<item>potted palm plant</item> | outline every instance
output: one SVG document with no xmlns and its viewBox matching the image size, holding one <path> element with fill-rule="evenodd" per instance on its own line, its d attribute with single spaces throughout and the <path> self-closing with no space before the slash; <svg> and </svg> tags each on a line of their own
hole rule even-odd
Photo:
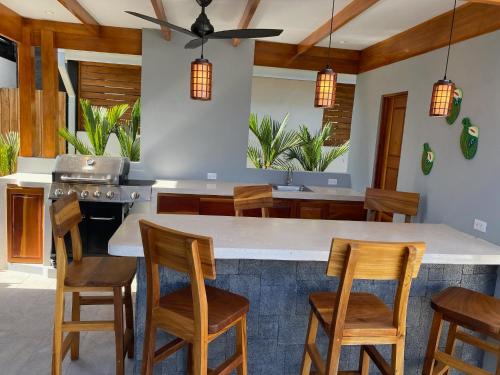
<svg viewBox="0 0 500 375">
<path fill-rule="evenodd" d="M 5 134 L 0 134 L 0 176 L 8 175 L 16 172 L 17 165 L 17 160 L 19 152 L 20 146 L 20 140 L 19 133 L 11 131 Z"/>
<path fill-rule="evenodd" d="M 300 140 L 299 144 L 291 148 L 286 152 L 288 161 L 291 162 L 295 160 L 306 171 L 318 171 L 322 172 L 326 170 L 329 165 L 336 159 L 347 152 L 350 146 L 349 141 L 348 141 L 341 145 L 324 151 L 323 146 L 326 140 L 330 137 L 331 131 L 331 123 L 328 123 L 320 130 L 313 135 L 306 126 L 301 126 L 298 132 L 298 136 Z"/>
<path fill-rule="evenodd" d="M 252 113 L 249 119 L 249 129 L 255 135 L 257 142 L 249 145 L 247 151 L 247 156 L 256 168 L 265 169 L 287 169 L 291 166 L 283 156 L 286 151 L 299 145 L 301 140 L 295 131 L 287 131 L 286 126 L 289 116 L 288 112 L 281 121 L 272 120 L 270 116 L 265 116 L 259 124 L 257 115 Z"/>
</svg>

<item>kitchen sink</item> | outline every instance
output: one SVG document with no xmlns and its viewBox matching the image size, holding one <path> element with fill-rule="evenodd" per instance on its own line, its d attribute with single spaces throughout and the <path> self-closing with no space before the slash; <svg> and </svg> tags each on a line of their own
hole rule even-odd
<svg viewBox="0 0 500 375">
<path fill-rule="evenodd" d="M 273 189 L 278 191 L 297 192 L 311 192 L 312 190 L 307 187 L 303 185 L 273 185 Z"/>
</svg>

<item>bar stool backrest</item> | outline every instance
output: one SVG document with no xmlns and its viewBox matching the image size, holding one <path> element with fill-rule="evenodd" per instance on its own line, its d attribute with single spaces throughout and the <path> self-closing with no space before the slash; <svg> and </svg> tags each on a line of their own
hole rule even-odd
<svg viewBox="0 0 500 375">
<path fill-rule="evenodd" d="M 256 209 L 262 209 L 262 217 L 269 217 L 269 208 L 273 206 L 272 189 L 272 185 L 256 185 L 254 186 L 238 186 L 234 187 L 234 207 L 236 216 L 243 216 L 243 210 Z"/>
<path fill-rule="evenodd" d="M 375 212 L 393 214 L 401 214 L 405 215 L 405 222 L 410 223 L 412 216 L 416 216 L 418 213 L 420 194 L 416 193 L 395 191 L 370 188 L 366 188 L 364 208 L 368 210 L 369 215 L 368 220 L 373 221 Z"/>
<path fill-rule="evenodd" d="M 358 279 L 383 280 L 399 280 L 394 302 L 393 323 L 400 333 L 405 333 L 407 305 L 412 279 L 417 277 L 426 246 L 423 242 L 405 243 L 372 242 L 343 239 L 333 239 L 327 269 L 326 276 L 336 276 L 340 278 L 340 282 L 336 299 L 332 324 L 333 331 L 337 325 L 342 333 L 343 327 L 353 280 Z"/>
</svg>

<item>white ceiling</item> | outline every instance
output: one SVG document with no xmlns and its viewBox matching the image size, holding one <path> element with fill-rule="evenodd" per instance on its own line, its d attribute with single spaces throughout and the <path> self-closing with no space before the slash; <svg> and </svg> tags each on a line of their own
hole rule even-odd
<svg viewBox="0 0 500 375">
<path fill-rule="evenodd" d="M 332 45 L 339 48 L 363 49 L 453 8 L 453 0 L 381 0 L 333 34 Z M 285 30 L 281 36 L 268 40 L 296 44 L 330 18 L 331 10 L 331 0 L 262 0 L 249 27 L 281 28 Z M 150 0 L 79 0 L 82 6 L 102 25 L 138 28 L 155 28 L 155 25 L 124 13 L 126 9 L 154 16 Z M 77 22 L 79 21 L 56 0 L 0 0 L 6 6 L 26 17 L 68 22 Z M 236 28 L 248 0 L 214 0 L 207 10 L 207 14 L 216 30 Z M 194 0 L 164 0 L 168 21 L 188 29 L 201 10 Z M 336 0 L 335 7 L 337 13 L 352 0 Z M 328 37 L 317 45 L 328 46 Z M 457 5 L 462 5 L 465 1 L 459 0 Z"/>
</svg>

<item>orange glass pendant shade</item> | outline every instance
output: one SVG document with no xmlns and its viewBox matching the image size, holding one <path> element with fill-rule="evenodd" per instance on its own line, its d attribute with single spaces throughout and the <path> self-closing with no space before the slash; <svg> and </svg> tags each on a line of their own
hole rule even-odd
<svg viewBox="0 0 500 375">
<path fill-rule="evenodd" d="M 314 107 L 321 108 L 332 108 L 335 102 L 336 93 L 337 75 L 331 67 L 326 67 L 317 73 L 316 87 L 315 94 Z"/>
<path fill-rule="evenodd" d="M 433 117 L 444 117 L 448 116 L 451 110 L 452 106 L 453 96 L 455 89 L 455 84 L 450 80 L 438 80 L 433 86 L 431 101 L 430 106 L 429 115 Z"/>
<path fill-rule="evenodd" d="M 201 100 L 206 101 L 211 100 L 212 92 L 212 64 L 206 59 L 201 58 L 194 60 L 191 64 L 191 71 L 190 94 L 191 98 L 195 100 Z"/>
</svg>

